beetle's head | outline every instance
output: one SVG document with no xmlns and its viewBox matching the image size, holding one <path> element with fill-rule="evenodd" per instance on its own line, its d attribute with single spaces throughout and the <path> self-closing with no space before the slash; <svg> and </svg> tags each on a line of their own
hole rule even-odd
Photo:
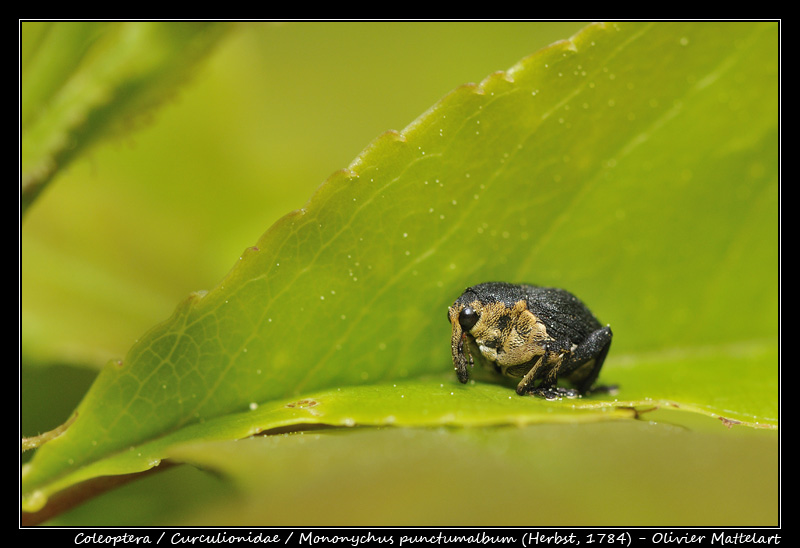
<svg viewBox="0 0 800 548">
<path fill-rule="evenodd" d="M 463 384 L 469 380 L 468 366 L 472 366 L 475 359 L 479 359 L 484 366 L 504 367 L 522 364 L 531 360 L 534 356 L 542 353 L 541 342 L 548 338 L 544 324 L 528 309 L 526 300 L 521 298 L 506 299 L 494 289 L 497 284 L 484 284 L 467 289 L 453 304 L 448 311 L 448 318 L 452 327 L 451 349 L 453 362 L 459 379 Z"/>
<path fill-rule="evenodd" d="M 451 349 L 454 366 L 460 382 L 465 383 L 469 380 L 469 367 L 473 366 L 475 357 L 481 359 L 485 358 L 492 362 L 496 360 L 496 353 L 493 342 L 487 346 L 483 343 L 487 340 L 499 340 L 498 319 L 505 309 L 503 303 L 498 301 L 494 295 L 481 290 L 481 285 L 467 288 L 448 310 L 448 318 L 452 326 Z"/>
</svg>

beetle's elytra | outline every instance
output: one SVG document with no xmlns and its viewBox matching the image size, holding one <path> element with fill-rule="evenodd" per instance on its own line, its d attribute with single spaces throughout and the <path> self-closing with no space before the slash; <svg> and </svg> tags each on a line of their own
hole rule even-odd
<svg viewBox="0 0 800 548">
<path fill-rule="evenodd" d="M 593 387 L 610 348 L 612 333 L 609 326 L 603 326 L 580 300 L 568 291 L 556 288 L 498 282 L 490 282 L 468 287 L 449 309 L 448 318 L 452 326 L 451 346 L 453 362 L 459 380 L 465 384 L 469 379 L 468 366 L 472 367 L 475 357 L 483 365 L 505 376 L 521 379 L 515 390 L 520 395 L 531 394 L 549 399 L 581 396 L 608 387 Z M 566 389 L 557 386 L 559 378 L 568 381 L 575 389 Z"/>
</svg>

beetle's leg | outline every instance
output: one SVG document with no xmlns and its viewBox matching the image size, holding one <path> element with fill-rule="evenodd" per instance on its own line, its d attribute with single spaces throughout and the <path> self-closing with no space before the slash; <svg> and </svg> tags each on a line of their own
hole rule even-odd
<svg viewBox="0 0 800 548">
<path fill-rule="evenodd" d="M 573 384 L 582 395 L 589 392 L 597 378 L 608 353 L 612 338 L 611 328 L 607 326 L 595 331 L 569 355 L 558 369 L 558 376 L 566 377 L 581 366 L 594 359 L 594 361 L 588 374 Z M 594 390 L 603 390 L 604 388 L 598 387 Z"/>
<path fill-rule="evenodd" d="M 533 393 L 537 393 L 542 389 L 549 389 L 552 384 L 548 381 L 554 368 L 554 364 L 551 364 L 551 357 L 556 350 L 552 347 L 552 340 L 542 345 L 544 352 L 539 358 L 534 361 L 533 365 L 520 382 L 516 389 L 517 394 L 522 395 L 528 392 Z M 546 377 L 539 387 L 535 388 L 532 386 L 536 380 L 543 377 Z"/>
<path fill-rule="evenodd" d="M 541 375 L 541 366 L 545 363 L 548 356 L 547 352 L 535 360 L 535 362 L 518 384 L 516 388 L 517 395 L 524 395 L 525 393 L 530 391 L 537 377 Z"/>
<path fill-rule="evenodd" d="M 551 400 L 565 397 L 570 398 L 580 397 L 580 392 L 574 389 L 561 388 L 557 386 L 558 377 L 563 366 L 564 361 L 569 359 L 570 353 L 568 349 L 564 348 L 556 349 L 552 348 L 552 343 L 547 348 L 547 353 L 553 353 L 558 352 L 559 357 L 557 362 L 548 370 L 545 377 L 539 386 L 531 390 L 532 394 Z"/>
</svg>

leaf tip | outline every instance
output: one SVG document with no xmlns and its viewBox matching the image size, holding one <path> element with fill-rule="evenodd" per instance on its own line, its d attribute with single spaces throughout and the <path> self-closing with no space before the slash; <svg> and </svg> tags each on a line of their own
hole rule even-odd
<svg viewBox="0 0 800 548">
<path fill-rule="evenodd" d="M 21 451 L 24 452 L 28 450 L 37 448 L 46 443 L 62 435 L 76 419 L 78 415 L 76 412 L 65 422 L 54 429 L 38 435 L 21 439 Z"/>
</svg>

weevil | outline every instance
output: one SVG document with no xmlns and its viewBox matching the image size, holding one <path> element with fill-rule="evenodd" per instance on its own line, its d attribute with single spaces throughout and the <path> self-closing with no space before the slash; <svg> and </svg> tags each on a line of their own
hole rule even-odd
<svg viewBox="0 0 800 548">
<path fill-rule="evenodd" d="M 459 381 L 465 384 L 469 379 L 469 369 L 477 358 L 480 364 L 508 377 L 521 378 L 515 390 L 520 395 L 530 394 L 550 399 L 565 397 L 579 397 L 595 391 L 610 391 L 616 387 L 593 387 L 609 351 L 612 338 L 610 326 L 601 324 L 583 302 L 569 292 L 558 288 L 498 282 L 487 282 L 467 288 L 448 310 L 448 318 L 452 326 L 451 350 L 453 362 Z M 570 389 L 557 386 L 559 379 L 567 380 L 574 388 Z"/>
</svg>

